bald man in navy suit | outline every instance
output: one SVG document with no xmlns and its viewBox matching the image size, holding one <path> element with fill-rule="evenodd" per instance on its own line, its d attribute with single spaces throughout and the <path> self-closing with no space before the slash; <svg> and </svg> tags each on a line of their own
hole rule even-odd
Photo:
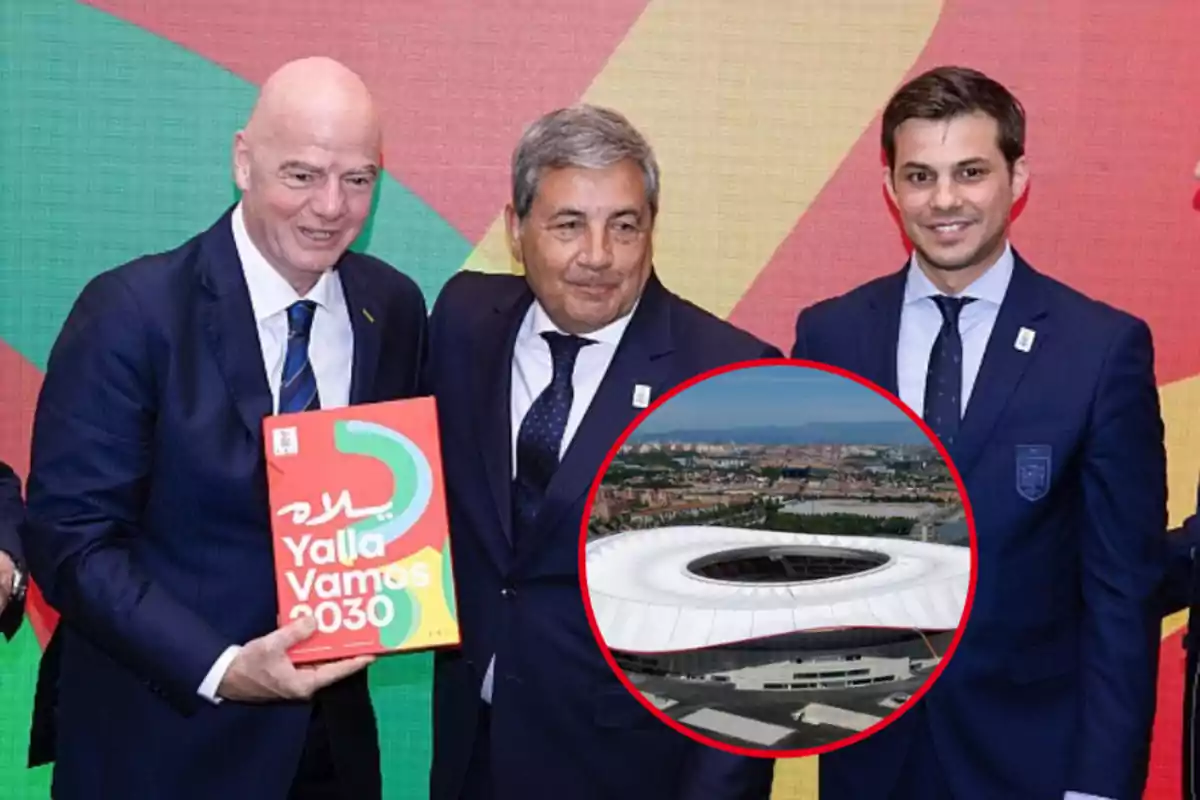
<svg viewBox="0 0 1200 800">
<path fill-rule="evenodd" d="M 310 58 L 285 64 L 266 81 L 246 127 L 234 136 L 232 167 L 242 198 L 207 229 L 179 246 L 101 273 L 82 290 L 51 352 L 34 424 L 25 548 L 35 579 L 63 620 L 55 634 L 59 657 L 43 659 L 46 693 L 37 707 L 35 750 L 56 759 L 52 794 L 61 800 L 262 798 L 266 800 L 371 800 L 382 796 L 378 735 L 365 672 L 369 657 L 296 668 L 286 650 L 316 630 L 310 616 L 279 626 L 262 426 L 264 417 L 404 398 L 416 393 L 425 344 L 426 308 L 414 281 L 371 256 L 348 251 L 370 212 L 380 171 L 381 132 L 373 101 L 358 75 L 330 59 Z"/>
</svg>

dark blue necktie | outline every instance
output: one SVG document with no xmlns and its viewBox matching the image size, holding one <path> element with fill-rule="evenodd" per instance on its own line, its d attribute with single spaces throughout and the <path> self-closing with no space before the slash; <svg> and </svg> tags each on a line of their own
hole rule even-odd
<svg viewBox="0 0 1200 800">
<path fill-rule="evenodd" d="M 580 337 L 545 331 L 542 335 L 550 347 L 553 365 L 553 375 L 550 384 L 534 401 L 521 423 L 516 448 L 517 466 L 513 498 L 513 521 L 514 543 L 523 534 L 531 530 L 546 489 L 559 465 L 559 454 L 573 398 L 572 376 L 576 359 L 581 348 L 594 342 Z"/>
<path fill-rule="evenodd" d="M 952 445 L 958 432 L 962 416 L 961 398 L 963 377 L 962 364 L 963 359 L 962 342 L 958 326 L 960 313 L 965 305 L 972 302 L 974 298 L 955 298 L 943 295 L 932 296 L 943 317 L 943 323 L 930 355 L 925 386 L 923 419 L 947 448 Z"/>
<path fill-rule="evenodd" d="M 287 310 L 289 332 L 279 395 L 279 414 L 320 409 L 320 403 L 315 375 L 309 357 L 309 337 L 317 303 L 310 300 L 303 300 L 293 303 Z"/>
</svg>

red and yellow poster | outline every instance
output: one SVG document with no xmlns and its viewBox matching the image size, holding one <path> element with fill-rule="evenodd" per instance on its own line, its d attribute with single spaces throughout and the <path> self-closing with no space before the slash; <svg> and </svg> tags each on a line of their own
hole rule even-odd
<svg viewBox="0 0 1200 800">
<path fill-rule="evenodd" d="M 318 632 L 290 652 L 296 663 L 458 644 L 459 638 L 435 404 L 429 397 L 270 417 L 264 421 L 275 565 L 281 626 L 307 613 L 316 618 Z"/>
</svg>

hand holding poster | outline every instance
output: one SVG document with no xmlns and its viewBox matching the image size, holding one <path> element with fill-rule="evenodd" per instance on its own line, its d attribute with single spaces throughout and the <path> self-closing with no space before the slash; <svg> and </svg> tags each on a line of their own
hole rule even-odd
<svg viewBox="0 0 1200 800">
<path fill-rule="evenodd" d="M 459 643 L 435 402 L 429 397 L 269 417 L 264 422 L 275 564 L 281 626 L 307 613 L 316 617 L 317 633 L 290 651 L 296 663 L 427 648 Z"/>
</svg>

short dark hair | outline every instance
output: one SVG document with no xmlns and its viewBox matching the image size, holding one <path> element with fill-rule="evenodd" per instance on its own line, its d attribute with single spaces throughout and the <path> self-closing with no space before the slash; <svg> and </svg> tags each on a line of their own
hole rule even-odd
<svg viewBox="0 0 1200 800">
<path fill-rule="evenodd" d="M 930 70 L 909 81 L 894 94 L 884 110 L 882 121 L 882 144 L 890 170 L 895 167 L 895 132 L 901 124 L 910 119 L 944 120 L 963 115 L 981 112 L 995 119 L 998 125 L 998 144 L 1010 170 L 1017 159 L 1024 155 L 1026 122 L 1024 109 L 1015 96 L 1003 85 L 979 71 L 960 66 L 942 66 Z"/>
</svg>

